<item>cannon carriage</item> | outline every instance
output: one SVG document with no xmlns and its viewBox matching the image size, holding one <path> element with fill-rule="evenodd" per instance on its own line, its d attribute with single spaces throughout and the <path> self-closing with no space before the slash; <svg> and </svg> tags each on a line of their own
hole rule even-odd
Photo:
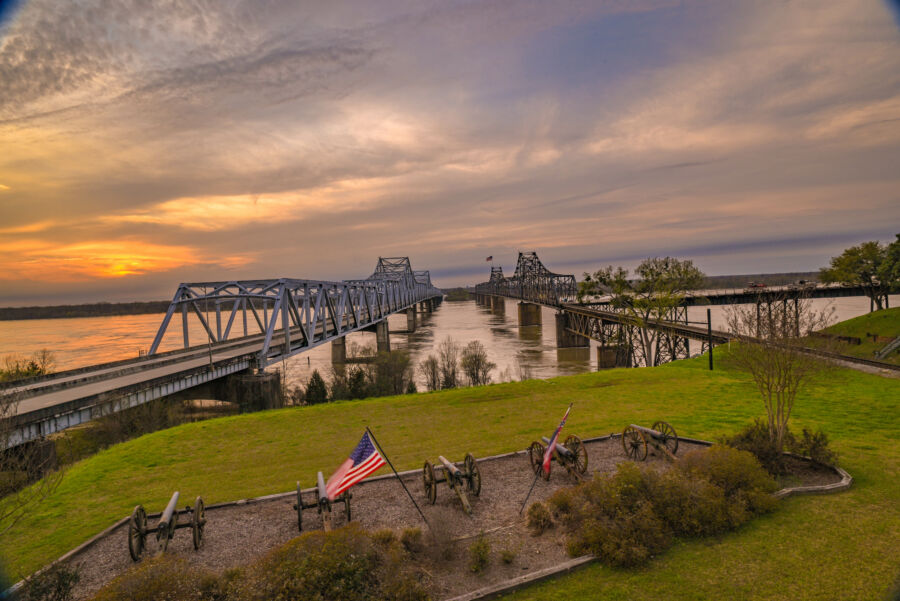
<svg viewBox="0 0 900 601">
<path fill-rule="evenodd" d="M 465 512 L 471 516 L 472 510 L 467 492 L 476 496 L 480 496 L 481 486 L 481 474 L 474 456 L 470 453 L 465 456 L 462 469 L 442 456 L 437 457 L 441 465 L 434 465 L 430 462 L 426 461 L 423 468 L 423 484 L 426 497 L 431 504 L 436 503 L 437 493 L 437 484 L 444 481 L 456 494 L 460 501 Z"/>
<path fill-rule="evenodd" d="M 622 435 L 622 441 L 624 452 L 630 459 L 642 461 L 646 458 L 651 447 L 668 459 L 675 460 L 679 442 L 675 429 L 668 423 L 660 420 L 654 423 L 651 429 L 633 424 L 626 427 Z"/>
<path fill-rule="evenodd" d="M 561 445 L 557 441 L 551 458 L 564 467 L 571 476 L 578 482 L 583 478 L 588 466 L 588 457 L 585 445 L 578 436 L 569 435 Z M 541 437 L 542 442 L 535 441 L 529 446 L 528 453 L 531 466 L 535 474 L 540 473 L 545 480 L 549 480 L 551 474 L 542 471 L 543 458 L 546 450 L 546 445 L 550 445 L 550 440 L 545 437 Z"/>
<path fill-rule="evenodd" d="M 352 496 L 347 490 L 332 501 L 327 493 L 323 474 L 320 470 L 317 474 L 317 483 L 314 490 L 315 498 L 314 502 L 304 502 L 299 481 L 297 483 L 296 501 L 292 506 L 297 512 L 298 531 L 303 532 L 303 510 L 316 509 L 318 514 L 322 515 L 323 527 L 326 531 L 331 530 L 333 514 L 331 504 L 344 503 L 346 522 L 351 522 L 351 503 Z"/>
<path fill-rule="evenodd" d="M 148 526 L 148 517 L 142 504 L 135 507 L 129 520 L 128 535 L 128 547 L 130 555 L 133 561 L 138 561 L 146 547 L 147 536 L 156 532 L 156 539 L 161 553 L 165 552 L 169 542 L 174 536 L 175 529 L 191 528 L 193 546 L 196 551 L 201 547 L 206 523 L 205 508 L 202 498 L 198 496 L 193 507 L 187 506 L 181 512 L 177 508 L 180 493 L 176 490 L 171 497 L 156 526 Z M 179 515 L 187 515 L 191 517 L 188 522 L 179 523 Z"/>
</svg>

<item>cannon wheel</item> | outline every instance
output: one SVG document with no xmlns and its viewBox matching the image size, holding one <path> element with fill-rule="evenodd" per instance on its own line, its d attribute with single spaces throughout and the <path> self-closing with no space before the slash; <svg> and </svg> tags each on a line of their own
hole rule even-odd
<svg viewBox="0 0 900 601">
<path fill-rule="evenodd" d="M 128 546 L 130 555 L 133 561 L 138 561 L 146 545 L 147 523 L 146 512 L 142 506 L 138 504 L 134 509 L 130 519 L 129 526 Z"/>
<path fill-rule="evenodd" d="M 652 429 L 662 434 L 663 438 L 659 442 L 673 455 L 675 455 L 677 451 L 679 442 L 677 435 L 673 427 L 665 421 L 658 421 L 653 424 Z"/>
<path fill-rule="evenodd" d="M 205 514 L 205 507 L 202 498 L 198 496 L 195 501 L 192 518 L 192 531 L 193 543 L 195 550 L 199 550 L 202 544 L 204 530 L 206 521 Z"/>
<path fill-rule="evenodd" d="M 535 441 L 530 446 L 528 450 L 530 462 L 534 473 L 537 474 L 542 473 L 542 469 L 544 450 L 543 445 L 539 442 Z M 544 476 L 545 481 L 549 479 L 549 474 Z"/>
<path fill-rule="evenodd" d="M 588 466 L 588 456 L 586 448 L 580 438 L 574 435 L 570 435 L 566 439 L 563 445 L 573 453 L 575 457 L 575 466 L 579 474 L 585 474 Z"/>
<path fill-rule="evenodd" d="M 473 455 L 470 453 L 466 455 L 464 462 L 467 476 L 468 488 L 475 496 L 480 496 L 481 484 L 481 480 L 480 471 Z"/>
<path fill-rule="evenodd" d="M 303 508 L 302 504 L 301 487 L 298 480 L 297 485 L 296 502 L 298 530 L 302 533 L 302 514 Z"/>
<path fill-rule="evenodd" d="M 646 438 L 642 432 L 629 425 L 624 430 L 622 436 L 622 443 L 626 456 L 633 460 L 645 460 L 648 452 L 648 447 Z"/>
<path fill-rule="evenodd" d="M 426 497 L 431 504 L 435 504 L 437 489 L 436 480 L 433 466 L 430 462 L 426 461 L 423 468 L 423 482 L 425 494 Z"/>
<path fill-rule="evenodd" d="M 343 494 L 343 501 L 345 505 L 346 517 L 346 521 L 349 523 L 351 520 L 351 509 L 350 500 L 351 498 L 349 492 L 345 491 Z"/>
</svg>

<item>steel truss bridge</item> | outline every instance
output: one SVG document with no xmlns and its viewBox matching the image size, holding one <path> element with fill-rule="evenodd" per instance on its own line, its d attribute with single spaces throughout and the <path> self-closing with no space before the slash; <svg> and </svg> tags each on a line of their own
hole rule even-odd
<svg viewBox="0 0 900 601">
<path fill-rule="evenodd" d="M 179 285 L 147 355 L 138 358 L 61 372 L 20 382 L 0 390 L 0 395 L 14 395 L 18 405 L 11 419 L 14 427 L 11 439 L 3 443 L 8 447 L 25 443 L 108 414 L 219 380 L 229 375 L 265 367 L 357 331 L 376 329 L 388 336 L 387 317 L 396 313 L 414 311 L 418 305 L 432 309 L 442 298 L 442 292 L 433 285 L 428 271 L 414 271 L 407 257 L 379 258 L 374 274 L 366 278 L 336 282 L 285 278 L 281 279 L 187 283 Z M 163 339 L 177 329 L 183 349 L 159 352 Z M 198 325 L 205 335 L 199 345 L 191 346 L 190 331 Z M 172 323 L 175 316 L 180 314 L 180 329 Z"/>
<path fill-rule="evenodd" d="M 757 308 L 779 302 L 787 304 L 793 301 L 795 310 L 800 299 L 865 296 L 867 291 L 863 287 L 832 285 L 767 287 L 737 290 L 695 291 L 686 295 L 681 306 L 672 308 L 666 318 L 643 323 L 615 304 L 608 298 L 576 303 L 577 287 L 574 275 L 563 275 L 550 272 L 533 252 L 519 253 L 515 274 L 511 277 L 503 277 L 502 267 L 492 267 L 489 280 L 475 287 L 476 302 L 490 303 L 495 299 L 510 298 L 557 309 L 557 343 L 559 347 L 586 346 L 588 338 L 599 342 L 598 363 L 603 352 L 605 366 L 655 365 L 691 356 L 691 339 L 700 344 L 701 354 L 712 346 L 727 342 L 732 336 L 727 332 L 713 330 L 707 326 L 688 323 L 687 307 L 701 305 L 756 304 Z M 655 335 L 650 348 L 636 342 L 644 329 L 655 330 Z M 524 312 L 520 311 L 520 325 L 530 325 L 521 321 Z"/>
</svg>

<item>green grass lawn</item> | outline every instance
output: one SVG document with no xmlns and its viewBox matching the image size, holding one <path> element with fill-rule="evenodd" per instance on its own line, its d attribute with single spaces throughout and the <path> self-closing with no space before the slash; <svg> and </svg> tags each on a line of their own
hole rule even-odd
<svg viewBox="0 0 900 601">
<path fill-rule="evenodd" d="M 683 435 L 710 438 L 730 433 L 763 411 L 761 402 L 745 375 L 724 368 L 707 371 L 705 357 L 648 369 L 622 369 L 546 380 L 263 412 L 182 425 L 118 445 L 70 467 L 59 488 L 0 541 L 0 551 L 14 574 L 33 571 L 127 514 L 138 502 L 153 510 L 161 509 L 174 489 L 188 500 L 199 494 L 209 503 L 291 490 L 297 480 L 312 482 L 317 470 L 327 471 L 339 464 L 358 441 L 365 425 L 371 426 L 398 469 L 418 468 L 425 457 L 493 454 L 525 448 L 534 438 L 552 431 L 570 401 L 575 403 L 565 431 L 586 437 L 619 431 L 630 422 L 649 424 L 660 418 L 670 422 Z M 789 498 L 780 510 L 726 536 L 680 543 L 642 569 L 616 570 L 596 566 L 513 595 L 511 599 L 642 599 L 657 596 L 668 599 L 881 599 L 900 573 L 900 381 L 839 368 L 824 374 L 799 395 L 792 427 L 822 427 L 832 438 L 842 464 L 857 479 L 852 490 L 834 496 Z"/>
<path fill-rule="evenodd" d="M 894 338 L 900 335 L 900 308 L 892 308 L 866 314 L 834 325 L 826 329 L 827 332 L 838 335 L 856 337 L 862 339 L 862 344 L 858 345 L 850 344 L 841 344 L 836 351 L 844 354 L 873 360 L 875 352 L 880 350 L 887 345 L 887 341 L 874 342 L 867 334 L 876 334 L 880 337 L 887 337 Z M 896 351 L 883 361 L 900 365 L 900 351 Z"/>
</svg>

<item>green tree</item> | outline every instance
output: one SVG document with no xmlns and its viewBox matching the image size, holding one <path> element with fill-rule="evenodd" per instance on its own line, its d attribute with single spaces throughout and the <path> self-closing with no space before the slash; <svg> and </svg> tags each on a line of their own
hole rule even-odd
<svg viewBox="0 0 900 601">
<path fill-rule="evenodd" d="M 830 266 L 820 270 L 820 280 L 825 283 L 844 283 L 862 287 L 870 300 L 870 310 L 879 310 L 884 309 L 889 289 L 897 283 L 893 267 L 888 259 L 888 246 L 883 245 L 877 241 L 870 241 L 846 249 L 842 254 L 830 260 Z M 882 277 L 889 278 L 883 281 Z"/>
<path fill-rule="evenodd" d="M 579 297 L 609 291 L 612 306 L 629 316 L 636 327 L 634 344 L 647 366 L 659 364 L 660 339 L 658 331 L 647 326 L 654 321 L 671 319 L 682 303 L 686 292 L 701 287 L 707 277 L 689 260 L 681 260 L 669 257 L 661 258 L 656 257 L 643 260 L 635 271 L 634 278 L 629 278 L 629 271 L 621 267 L 608 266 L 591 274 L 585 274 L 585 280 L 579 287 Z"/>
<path fill-rule="evenodd" d="M 328 390 L 324 380 L 317 370 L 314 370 L 307 385 L 306 392 L 306 402 L 309 404 L 317 404 L 327 402 L 328 398 Z"/>
<path fill-rule="evenodd" d="M 887 246 L 886 253 L 886 257 L 879 269 L 878 276 L 880 281 L 889 287 L 889 292 L 895 292 L 900 291 L 900 234 L 897 234 L 894 242 Z"/>
</svg>

